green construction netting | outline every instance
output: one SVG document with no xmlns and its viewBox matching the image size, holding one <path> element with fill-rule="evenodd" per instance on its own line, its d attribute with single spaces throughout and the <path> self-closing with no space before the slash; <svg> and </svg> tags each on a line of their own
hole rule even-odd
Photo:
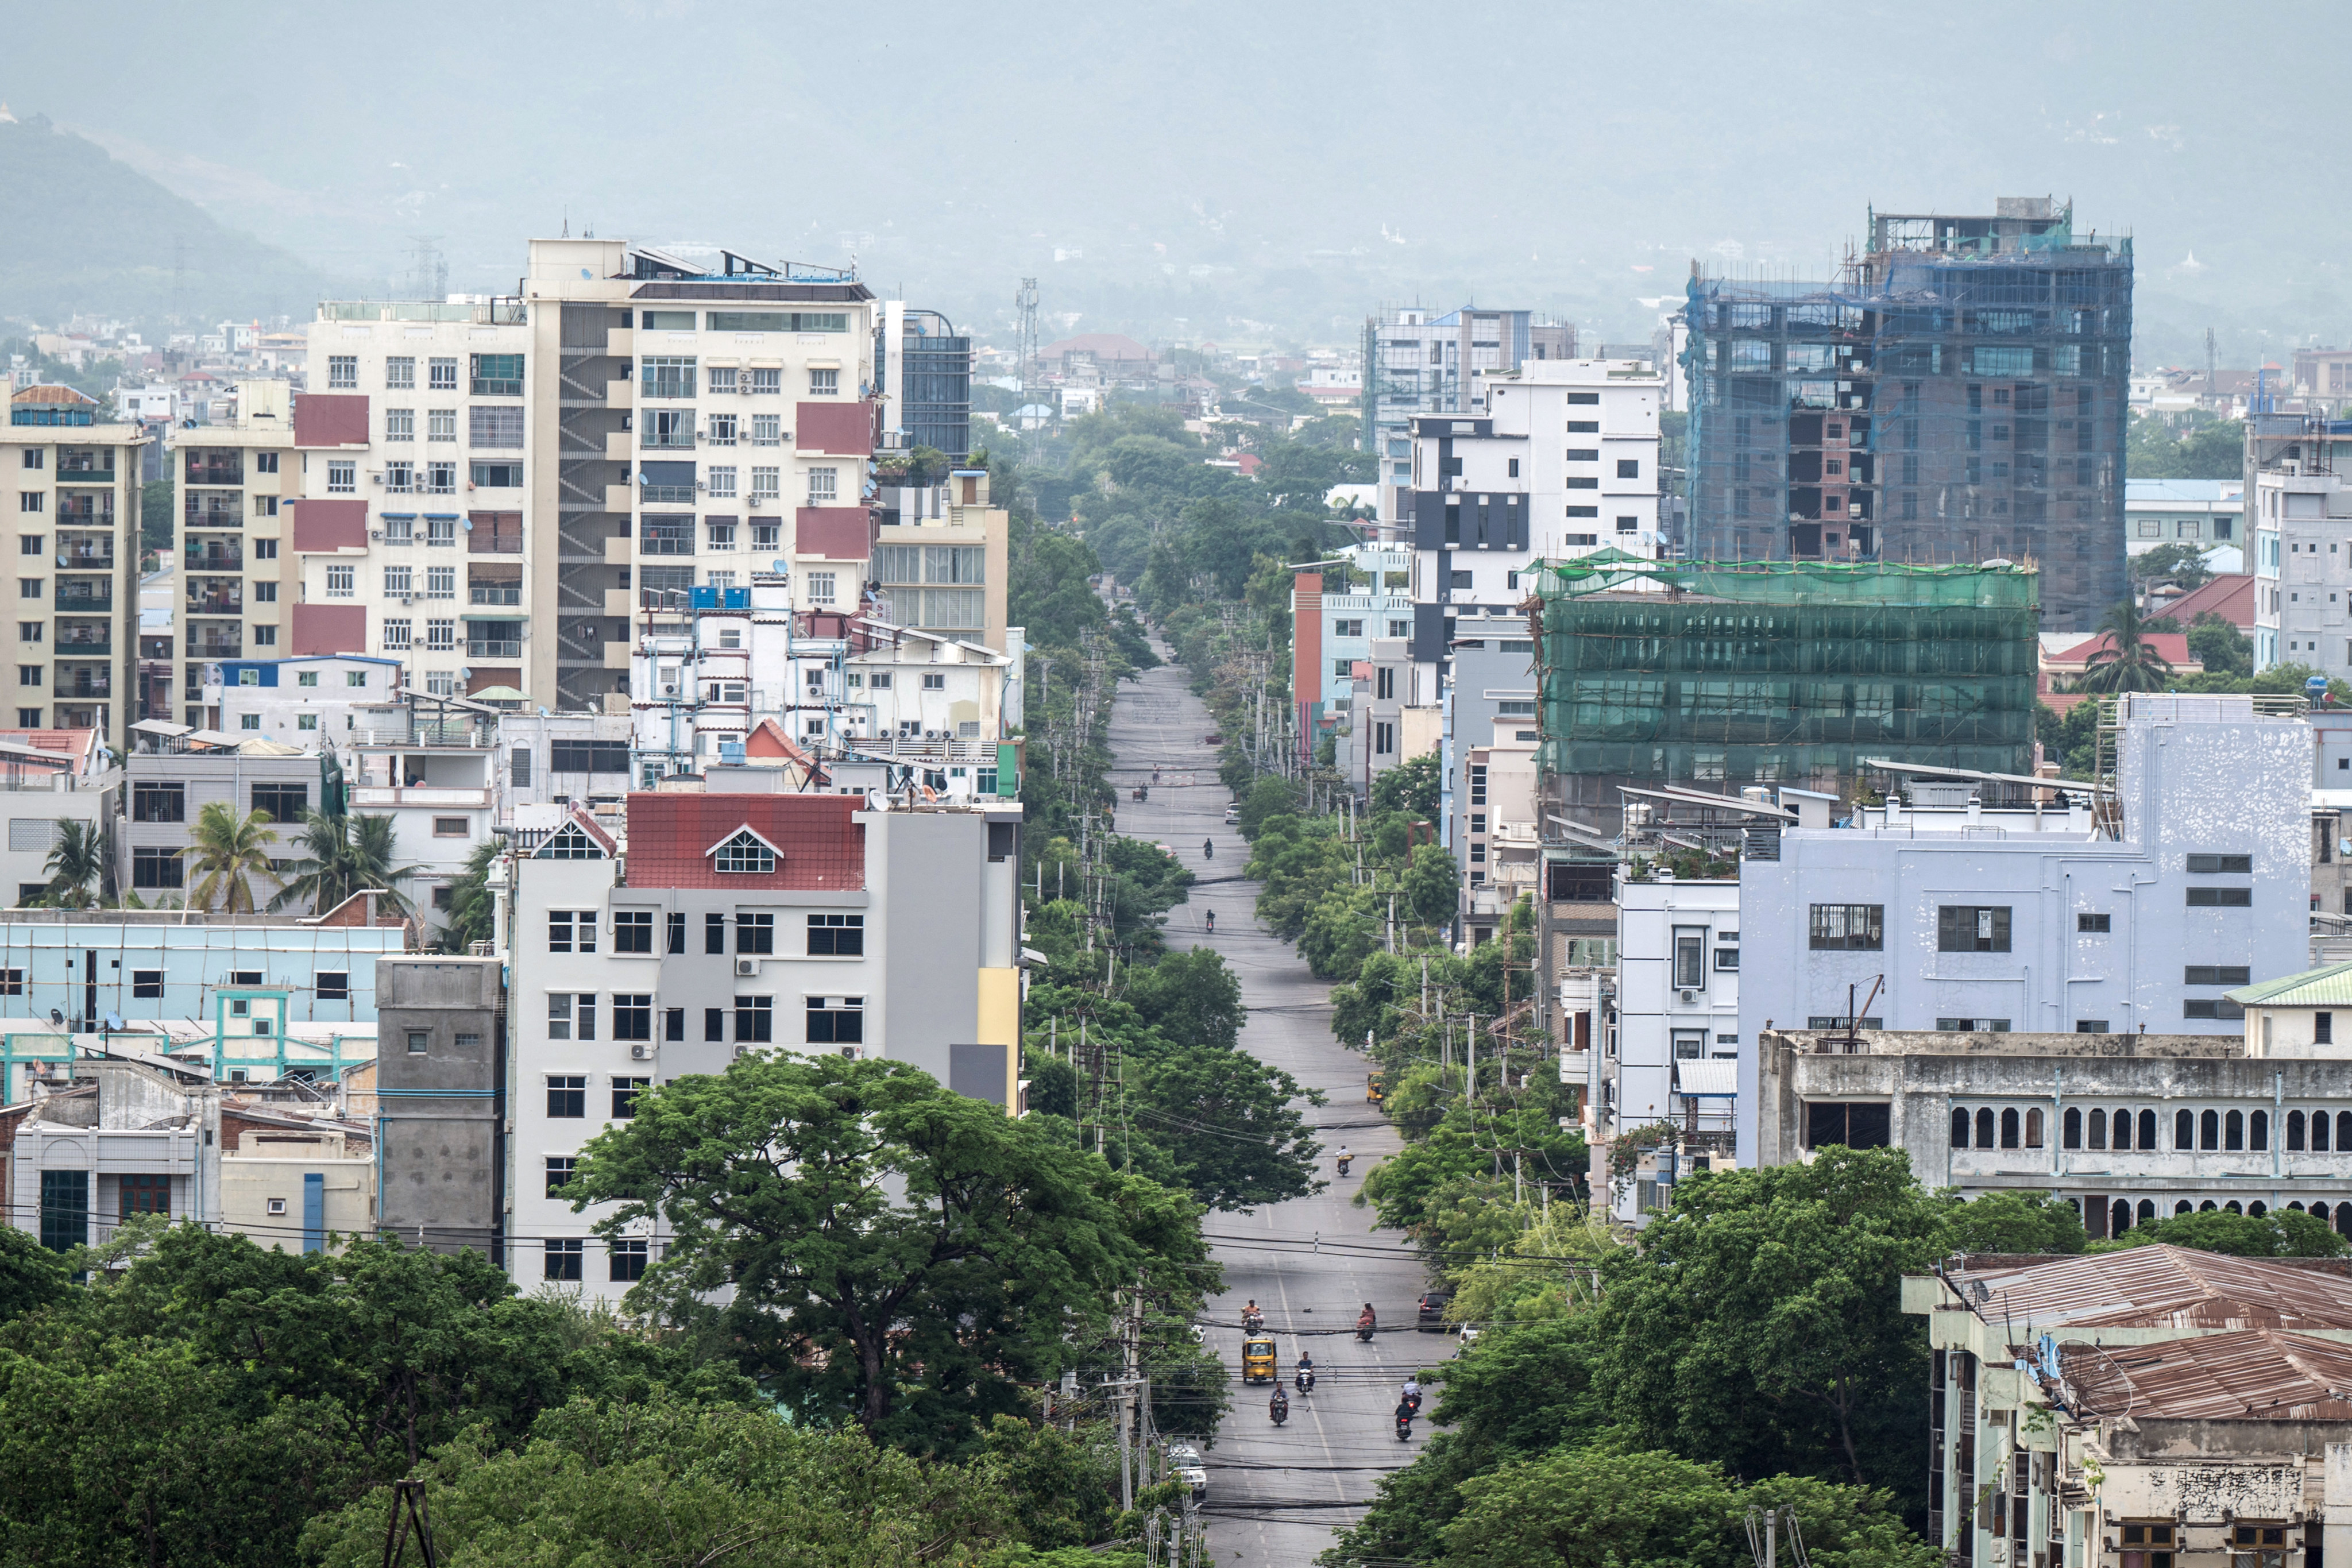
<svg viewBox="0 0 2352 1568">
<path fill-rule="evenodd" d="M 2037 576 L 2030 568 L 1874 564 L 1570 562 L 1549 565 L 1538 580 L 1538 667 L 1543 763 L 1550 773 L 1591 781 L 1592 788 L 1569 787 L 1566 799 L 1612 795 L 1613 783 L 1673 782 L 1714 788 L 1772 781 L 1838 788 L 1865 755 L 1996 772 L 2023 773 L 2030 764 L 2035 707 Z"/>
</svg>

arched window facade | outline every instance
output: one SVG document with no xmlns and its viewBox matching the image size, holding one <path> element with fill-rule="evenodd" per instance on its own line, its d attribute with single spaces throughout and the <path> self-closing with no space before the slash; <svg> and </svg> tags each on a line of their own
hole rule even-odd
<svg viewBox="0 0 2352 1568">
<path fill-rule="evenodd" d="M 2336 1147 L 2338 1152 L 2352 1151 L 2352 1111 L 2339 1111 L 2336 1118 Z"/>
<path fill-rule="evenodd" d="M 1981 1149 L 1990 1149 L 1995 1146 L 1994 1119 L 1993 1112 L 1989 1109 L 1979 1109 L 1976 1114 L 1975 1146 Z"/>
<path fill-rule="evenodd" d="M 1967 1109 L 1956 1108 L 1950 1112 L 1950 1147 L 1957 1149 L 1967 1149 L 1969 1145 L 1970 1115 Z"/>
<path fill-rule="evenodd" d="M 2251 1113 L 2249 1120 L 2249 1149 L 2264 1152 L 2269 1150 L 2271 1131 L 2269 1111 L 2258 1110 Z"/>
<path fill-rule="evenodd" d="M 2138 1114 L 2138 1147 L 2144 1151 L 2155 1151 L 2158 1146 L 2157 1125 L 2157 1113 L 2152 1110 L 2143 1110 Z"/>
<path fill-rule="evenodd" d="M 2139 1221 L 2144 1223 L 2155 1220 L 2157 1213 L 2156 1206 L 2152 1200 L 2143 1199 L 2138 1202 L 2137 1208 L 2137 1216 Z"/>
<path fill-rule="evenodd" d="M 2177 1215 L 2185 1215 L 2194 1212 L 2193 1205 L 2186 1199 L 2177 1202 L 2174 1213 Z"/>
<path fill-rule="evenodd" d="M 2015 1149 L 2020 1147 L 2020 1118 L 2018 1110 L 2014 1108 L 2003 1109 L 2000 1117 L 2000 1147 L 2004 1149 Z"/>
<path fill-rule="evenodd" d="M 2119 1151 L 2126 1151 L 2132 1148 L 2132 1114 L 2128 1110 L 2119 1109 L 2113 1113 L 2113 1147 Z"/>
<path fill-rule="evenodd" d="M 2236 1110 L 2231 1110 L 2224 1118 L 2223 1148 L 2231 1152 L 2242 1152 L 2245 1146 L 2245 1127 L 2243 1115 Z"/>
<path fill-rule="evenodd" d="M 2105 1114 L 2103 1110 L 2094 1110 L 2089 1113 L 2088 1147 L 2094 1150 L 2104 1150 L 2106 1146 L 2107 1123 Z"/>
<path fill-rule="evenodd" d="M 2132 1221 L 2132 1211 L 2128 1200 L 2118 1198 L 2113 1202 L 2110 1214 L 2111 1234 L 2119 1236 L 2130 1227 Z"/>
<path fill-rule="evenodd" d="M 2243 1213 L 2239 1200 L 2231 1199 L 2223 1205 L 2226 1212 L 2235 1215 L 2240 1215 Z"/>
<path fill-rule="evenodd" d="M 2331 1151 L 2331 1120 L 2327 1112 L 2316 1111 L 2312 1114 L 2310 1129 L 2310 1147 L 2313 1152 L 2326 1152 Z"/>
<path fill-rule="evenodd" d="M 2026 1147 L 2032 1149 L 2043 1148 L 2045 1141 L 2044 1114 L 2040 1108 L 2029 1108 L 2025 1113 L 2024 1139 Z"/>
<path fill-rule="evenodd" d="M 2284 1149 L 2289 1152 L 2300 1152 L 2304 1150 L 2305 1140 L 2305 1115 L 2300 1110 L 2288 1112 L 2285 1121 L 2285 1135 Z"/>
<path fill-rule="evenodd" d="M 2258 1217 L 2263 1216 L 2267 1212 L 2267 1205 L 2260 1201 L 2253 1201 L 2249 1203 L 2247 1212 L 2250 1216 Z"/>
<path fill-rule="evenodd" d="M 2083 1148 L 2084 1119 L 2082 1111 L 2075 1108 L 2068 1108 L 2063 1113 L 2062 1124 L 2063 1146 L 2068 1150 Z"/>
<path fill-rule="evenodd" d="M 2194 1113 L 2187 1110 L 2182 1110 L 2176 1112 L 2174 1144 L 2176 1151 L 2187 1152 L 2193 1151 L 2195 1142 L 2194 1126 L 2195 1122 Z"/>
<path fill-rule="evenodd" d="M 2203 1112 L 2199 1122 L 2199 1146 L 2201 1151 L 2218 1151 L 2220 1144 L 2220 1116 L 2216 1110 L 2209 1110 Z"/>
</svg>

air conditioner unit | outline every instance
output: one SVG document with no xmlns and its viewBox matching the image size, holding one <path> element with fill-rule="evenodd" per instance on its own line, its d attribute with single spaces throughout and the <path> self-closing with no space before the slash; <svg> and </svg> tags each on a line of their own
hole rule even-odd
<svg viewBox="0 0 2352 1568">
<path fill-rule="evenodd" d="M 756 977 L 760 970 L 760 961 L 756 957 L 738 956 L 735 962 L 735 974 L 740 977 Z"/>
<path fill-rule="evenodd" d="M 655 1049 L 651 1045 L 640 1043 L 631 1046 L 631 1059 L 639 1060 L 648 1060 L 653 1058 Z"/>
<path fill-rule="evenodd" d="M 1693 1005 L 1698 1000 L 1698 991 L 1692 989 L 1683 989 L 1680 993 L 1680 1000 L 1685 1005 Z"/>
<path fill-rule="evenodd" d="M 372 540 L 381 540 L 384 537 L 383 531 L 380 530 L 370 530 L 368 537 Z"/>
</svg>

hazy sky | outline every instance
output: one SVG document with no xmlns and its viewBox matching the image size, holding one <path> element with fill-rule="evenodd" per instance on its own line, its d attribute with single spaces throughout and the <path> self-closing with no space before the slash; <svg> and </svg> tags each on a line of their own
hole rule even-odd
<svg viewBox="0 0 2352 1568">
<path fill-rule="evenodd" d="M 1645 334 L 1695 258 L 1820 271 L 1863 229 L 1868 209 L 1982 211 L 2000 194 L 2073 196 L 2079 225 L 2136 235 L 2144 357 L 2184 356 L 2210 322 L 2241 363 L 2303 335 L 2352 342 L 2352 296 L 2338 277 L 2352 233 L 2339 96 L 2352 47 L 2341 5 L 2291 0 L 2249 11 L 2207 4 L 1743 4 L 1248 5 L 901 4 L 824 8 L 601 0 L 169 5 L 89 0 L 0 11 L 0 99 L 89 137 L 227 221 L 354 279 L 396 272 L 414 236 L 434 237 L 457 289 L 511 289 L 526 237 L 560 228 L 835 263 L 855 257 L 868 281 L 994 331 L 1023 274 L 1039 277 L 1049 326 L 1233 341 L 1259 330 L 1333 341 L 1381 300 L 1534 305 L 1617 338 Z"/>
</svg>

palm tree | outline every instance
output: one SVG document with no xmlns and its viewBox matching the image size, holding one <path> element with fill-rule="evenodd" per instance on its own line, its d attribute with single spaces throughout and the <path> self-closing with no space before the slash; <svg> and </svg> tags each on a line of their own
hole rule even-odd
<svg viewBox="0 0 2352 1568">
<path fill-rule="evenodd" d="M 97 823 L 68 820 L 62 823 L 60 833 L 43 867 L 53 875 L 46 893 L 56 907 L 84 909 L 97 901 L 97 887 L 102 879 L 105 856 L 104 837 Z"/>
<path fill-rule="evenodd" d="M 452 883 L 448 922 L 437 943 L 441 952 L 462 954 L 469 952 L 472 942 L 491 941 L 495 935 L 495 897 L 487 886 L 488 873 L 504 843 L 493 837 L 476 845 L 459 878 Z"/>
<path fill-rule="evenodd" d="M 253 913 L 256 908 L 249 878 L 258 876 L 279 881 L 265 847 L 278 842 L 278 835 L 268 826 L 273 820 L 267 812 L 257 810 L 240 817 L 229 803 L 215 801 L 203 805 L 184 854 L 200 879 L 188 894 L 193 907 L 209 911 L 218 897 L 225 913 Z"/>
<path fill-rule="evenodd" d="M 2148 640 L 2152 633 L 2138 606 L 2127 599 L 2114 605 L 2097 627 L 2111 639 L 2090 656 L 2087 669 L 2077 684 L 2080 690 L 2098 692 L 2157 691 L 2174 678 L 2174 668 Z"/>
<path fill-rule="evenodd" d="M 307 903 L 314 912 L 324 913 L 362 889 L 379 889 L 385 909 L 404 916 L 412 912 L 408 900 L 393 888 L 394 883 L 409 879 L 420 867 L 394 867 L 393 820 L 386 816 L 333 816 L 314 811 L 306 813 L 297 841 L 309 854 L 289 863 L 288 869 L 297 874 L 270 902 L 272 911 Z"/>
</svg>

